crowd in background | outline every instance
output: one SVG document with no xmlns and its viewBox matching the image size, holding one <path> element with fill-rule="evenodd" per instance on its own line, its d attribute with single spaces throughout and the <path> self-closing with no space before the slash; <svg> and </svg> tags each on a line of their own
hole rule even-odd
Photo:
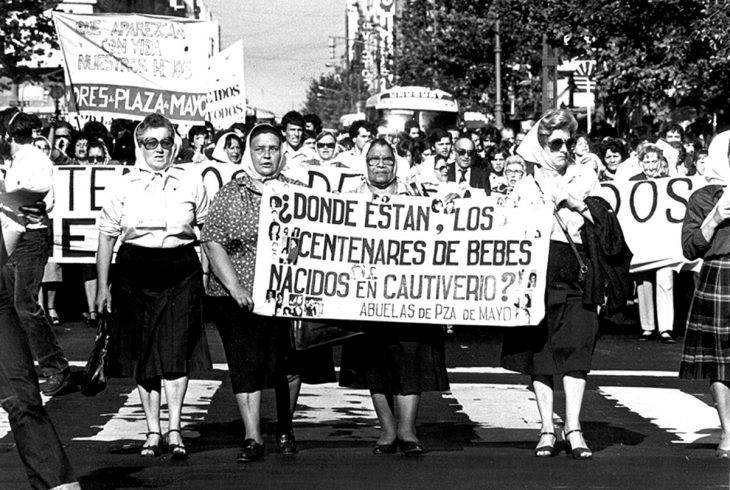
<svg viewBox="0 0 730 490">
<path fill-rule="evenodd" d="M 385 119 L 373 122 L 357 121 L 344 130 L 323 129 L 321 119 L 315 114 L 302 115 L 293 111 L 283 117 L 279 126 L 285 138 L 283 152 L 286 162 L 283 173 L 296 178 L 296 171 L 312 166 L 329 166 L 364 171 L 362 152 L 371 140 L 382 137 L 391 143 L 397 152 L 399 178 L 415 187 L 443 188 L 461 195 L 459 184 L 466 183 L 469 187 L 485 188 L 488 193 L 508 194 L 522 176 L 533 172 L 530 162 L 526 162 L 515 152 L 530 127 L 524 124 L 504 127 L 484 126 L 470 129 L 455 126 L 430 128 L 427 135 L 414 119 L 407 121 L 402 131 L 393 129 Z M 607 123 L 598 123 L 590 134 L 577 132 L 570 144 L 575 163 L 592 166 L 600 181 L 624 181 L 704 174 L 711 128 L 698 122 L 688 126 L 677 124 L 636 126 L 623 138 Z M 44 151 L 56 165 L 133 165 L 135 160 L 134 121 L 114 120 L 109 127 L 97 121 L 89 121 L 79 131 L 66 121 L 44 124 L 38 119 L 34 145 Z M 635 299 L 638 304 L 641 327 L 640 340 L 658 339 L 667 343 L 674 343 L 674 283 L 677 278 L 691 282 L 692 274 L 679 274 L 683 264 L 635 275 Z M 219 131 L 207 122 L 189 128 L 186 134 L 177 134 L 180 149 L 175 163 L 203 164 L 220 163 L 240 164 L 245 150 L 246 139 L 254 125 L 241 122 Z M 54 326 L 62 323 L 56 307 L 56 291 L 63 285 L 82 285 L 86 300 L 83 315 L 88 327 L 95 327 L 97 316 L 92 303 L 96 293 L 96 278 L 93 266 L 66 265 L 62 267 L 52 262 L 46 268 L 43 293 L 45 311 Z M 456 169 L 470 168 L 468 183 L 465 170 L 459 176 Z M 79 307 L 65 308 L 60 310 L 73 311 Z"/>
</svg>

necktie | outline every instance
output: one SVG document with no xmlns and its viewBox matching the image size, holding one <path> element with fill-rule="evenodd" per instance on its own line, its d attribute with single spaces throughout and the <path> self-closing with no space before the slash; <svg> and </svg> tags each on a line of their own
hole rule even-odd
<svg viewBox="0 0 730 490">
<path fill-rule="evenodd" d="M 461 175 L 458 183 L 460 184 L 466 182 L 466 177 L 467 169 L 460 169 Z"/>
</svg>

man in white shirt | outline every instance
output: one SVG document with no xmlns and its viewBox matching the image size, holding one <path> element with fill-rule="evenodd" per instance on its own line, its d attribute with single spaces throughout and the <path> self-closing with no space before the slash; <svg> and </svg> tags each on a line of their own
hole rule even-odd
<svg viewBox="0 0 730 490">
<path fill-rule="evenodd" d="M 350 127 L 348 132 L 349 136 L 353 143 L 352 149 L 344 153 L 338 157 L 342 163 L 351 169 L 365 172 L 365 162 L 362 153 L 363 149 L 372 139 L 372 127 L 370 123 L 364 120 L 360 120 L 354 122 Z"/>
<path fill-rule="evenodd" d="M 0 196 L 3 202 L 1 220 L 8 225 L 6 236 L 16 236 L 16 245 L 9 247 L 10 255 L 0 269 L 0 399 L 8 417 L 17 448 L 33 488 L 55 488 L 76 489 L 80 488 L 53 424 L 43 406 L 33 360 L 34 354 L 42 369 L 49 377 L 43 388 L 44 392 L 58 393 L 64 386 L 69 371 L 68 364 L 37 301 L 38 289 L 50 248 L 50 237 L 47 227 L 47 219 L 31 219 L 20 210 L 25 196 L 29 201 L 24 204 L 34 205 L 36 196 L 50 191 L 52 169 L 50 161 L 43 152 L 32 146 L 33 115 L 16 113 L 8 120 L 0 116 L 2 134 L 7 131 L 10 144 L 11 164 L 4 179 L 0 184 Z"/>
<path fill-rule="evenodd" d="M 308 166 L 306 162 L 314 158 L 314 154 L 310 149 L 303 145 L 304 140 L 303 136 L 304 132 L 305 122 L 303 117 L 298 111 L 290 111 L 283 116 L 281 123 L 281 130 L 285 140 L 282 146 L 282 155 L 285 160 L 285 166 L 282 172 L 287 176 L 296 180 L 307 181 L 302 179 L 302 173 L 306 174 L 306 170 Z"/>
<path fill-rule="evenodd" d="M 4 178 L 0 182 L 0 218 L 7 254 L 7 260 L 0 269 L 0 280 L 6 289 L 28 338 L 32 352 L 47 380 L 41 387 L 43 393 L 49 396 L 59 393 L 65 385 L 70 371 L 66 360 L 43 310 L 38 301 L 38 293 L 45 266 L 51 251 L 51 236 L 48 217 L 44 215 L 42 219 L 32 221 L 18 208 L 23 205 L 33 205 L 38 201 L 44 201 L 48 211 L 53 207 L 53 167 L 49 158 L 32 144 L 32 130 L 25 126 L 32 126 L 34 117 L 20 112 L 9 125 L 11 152 L 11 163 Z"/>
</svg>

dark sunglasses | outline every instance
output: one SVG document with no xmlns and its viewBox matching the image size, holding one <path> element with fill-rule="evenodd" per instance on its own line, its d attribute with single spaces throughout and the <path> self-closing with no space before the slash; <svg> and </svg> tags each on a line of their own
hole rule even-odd
<svg viewBox="0 0 730 490">
<path fill-rule="evenodd" d="M 548 141 L 548 146 L 551 151 L 554 152 L 560 151 L 565 144 L 567 150 L 571 150 L 575 145 L 575 141 L 572 137 L 566 140 L 560 138 Z"/>
<path fill-rule="evenodd" d="M 157 149 L 158 145 L 162 147 L 162 149 L 167 150 L 171 149 L 174 144 L 174 138 L 165 138 L 161 140 L 157 140 L 156 138 L 151 138 L 142 141 L 142 145 L 145 149 L 150 151 Z"/>
<path fill-rule="evenodd" d="M 460 156 L 473 156 L 475 152 L 474 150 L 460 149 L 456 149 L 455 152 Z"/>
<path fill-rule="evenodd" d="M 105 159 L 105 157 L 103 156 L 94 156 L 92 157 L 88 157 L 88 159 L 90 162 L 97 163 L 104 163 Z"/>
<path fill-rule="evenodd" d="M 447 170 L 447 166 L 443 165 L 445 166 L 438 166 L 434 169 L 438 172 L 441 172 Z"/>
<path fill-rule="evenodd" d="M 336 143 L 318 143 L 316 144 L 317 148 L 327 148 L 334 149 L 336 145 Z"/>
</svg>

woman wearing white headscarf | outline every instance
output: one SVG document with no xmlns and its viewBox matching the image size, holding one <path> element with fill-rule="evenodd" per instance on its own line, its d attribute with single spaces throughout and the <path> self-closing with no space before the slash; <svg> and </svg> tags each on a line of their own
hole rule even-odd
<svg viewBox="0 0 730 490">
<path fill-rule="evenodd" d="M 160 397 L 163 378 L 169 416 L 168 445 L 175 459 L 188 457 L 181 434 L 181 410 L 188 383 L 188 372 L 211 367 L 202 323 L 203 273 L 194 245 L 196 241 L 195 228 L 204 222 L 210 204 L 200 174 L 172 164 L 177 150 L 172 123 L 160 114 L 149 114 L 135 130 L 136 166 L 109 189 L 99 220 L 99 242 L 96 261 L 98 280 L 96 312 L 112 311 L 112 330 L 110 352 L 110 367 L 136 380 L 149 431 L 140 456 L 153 457 L 161 455 Z M 110 293 L 109 273 L 113 250 L 118 238 L 122 243 L 116 255 L 116 273 Z"/>
<path fill-rule="evenodd" d="M 679 375 L 683 379 L 709 379 L 711 393 L 715 402 L 722 428 L 722 436 L 716 452 L 717 458 L 730 459 L 730 222 L 730 195 L 725 191 L 730 179 L 730 130 L 717 135 L 709 146 L 706 176 L 710 184 L 695 191 L 689 198 L 682 230 L 682 244 L 684 256 L 690 260 L 703 259 L 688 318 Z"/>
<path fill-rule="evenodd" d="M 312 383 L 335 381 L 329 350 L 329 364 L 325 356 L 300 363 L 290 348 L 289 319 L 256 315 L 252 313 L 253 306 L 252 291 L 254 280 L 262 192 L 267 186 L 287 184 L 302 185 L 280 173 L 285 163 L 281 152 L 282 138 L 281 132 L 266 123 L 253 128 L 248 136 L 242 160 L 243 172 L 239 177 L 222 187 L 213 201 L 201 239 L 213 273 L 206 292 L 210 297 L 211 314 L 217 326 L 225 348 L 233 390 L 245 428 L 244 443 L 237 458 L 239 462 L 257 461 L 264 456 L 263 438 L 260 425 L 261 390 L 275 387 L 277 400 L 277 442 L 279 451 L 288 455 L 297 451 L 292 431 L 292 414 L 301 381 Z M 292 375 L 287 382 L 287 373 Z"/>
<path fill-rule="evenodd" d="M 242 163 L 243 145 L 241 138 L 235 132 L 228 132 L 223 134 L 218 138 L 211 156 L 215 160 L 219 162 L 237 164 Z"/>
<path fill-rule="evenodd" d="M 340 374 L 340 385 L 350 387 L 364 387 L 369 389 L 380 424 L 381 434 L 373 449 L 374 454 L 394 454 L 398 447 L 408 456 L 419 456 L 425 451 L 416 434 L 416 419 L 421 393 L 428 391 L 447 391 L 449 386 L 445 363 L 443 328 L 436 325 L 371 322 L 365 326 L 365 335 L 344 344 Z M 368 194 L 381 201 L 391 195 L 411 195 L 412 188 L 396 177 L 397 169 L 395 150 L 386 139 L 378 138 L 365 150 L 367 170 L 366 181 L 354 192 Z"/>
<path fill-rule="evenodd" d="M 547 268 L 546 313 L 542 322 L 536 327 L 514 328 L 505 329 L 502 357 L 502 367 L 531 375 L 541 421 L 541 434 L 534 453 L 538 457 L 550 457 L 556 455 L 556 436 L 553 419 L 553 377 L 560 374 L 563 379 L 566 409 L 564 437 L 568 450 L 575 459 L 590 459 L 592 455 L 583 438 L 580 422 L 580 413 L 586 381 L 598 332 L 598 321 L 596 309 L 583 303 L 584 286 L 580 279 L 580 263 L 568 241 L 568 234 L 575 245 L 584 263 L 589 262 L 583 250 L 580 230 L 584 225 L 584 221 L 593 219 L 584 199 L 596 190 L 598 184 L 597 175 L 589 166 L 575 164 L 571 158 L 571 150 L 577 122 L 569 110 L 562 109 L 548 111 L 526 136 L 516 153 L 534 165 L 534 178 L 526 177 L 516 183 L 513 193 L 518 197 L 525 193 L 527 201 L 533 201 L 537 193 L 554 210 L 568 231 L 563 231 L 556 217 L 553 224 Z"/>
</svg>

